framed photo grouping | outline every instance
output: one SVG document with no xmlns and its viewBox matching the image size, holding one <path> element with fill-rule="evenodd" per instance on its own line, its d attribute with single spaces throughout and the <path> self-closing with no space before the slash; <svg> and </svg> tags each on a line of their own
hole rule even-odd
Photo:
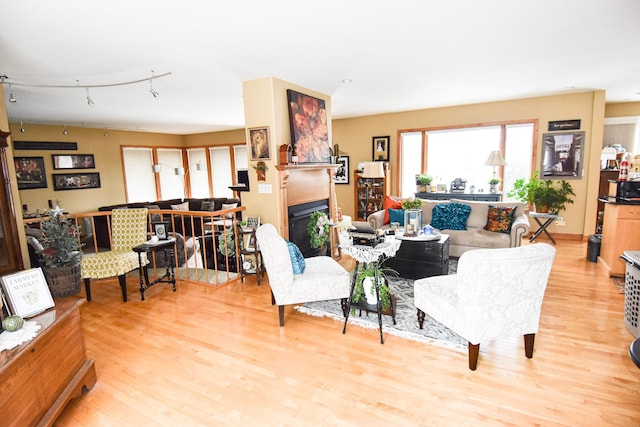
<svg viewBox="0 0 640 427">
<path fill-rule="evenodd" d="M 43 157 L 14 157 L 14 163 L 16 171 L 18 188 L 19 190 L 41 188 L 47 188 L 46 174 Z"/>
<path fill-rule="evenodd" d="M 389 161 L 389 152 L 390 136 L 377 136 L 373 137 L 372 146 L 372 161 Z"/>
<path fill-rule="evenodd" d="M 67 174 L 53 174 L 54 188 L 55 191 L 85 189 L 100 188 L 101 186 L 99 173 L 71 173 Z"/>
</svg>

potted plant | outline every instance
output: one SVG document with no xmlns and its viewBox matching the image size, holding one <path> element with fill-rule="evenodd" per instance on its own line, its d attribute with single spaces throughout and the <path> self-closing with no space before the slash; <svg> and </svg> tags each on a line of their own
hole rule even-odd
<svg viewBox="0 0 640 427">
<path fill-rule="evenodd" d="M 375 273 L 377 268 L 378 280 L 378 287 L 380 302 L 380 308 L 382 312 L 389 312 L 392 302 L 392 295 L 388 285 L 388 281 L 387 276 L 398 276 L 398 272 L 390 268 L 381 266 L 384 263 L 372 262 L 367 264 L 360 270 L 356 276 L 356 281 L 352 296 L 352 302 L 357 304 L 362 302 L 374 306 L 377 302 L 375 291 Z"/>
<path fill-rule="evenodd" d="M 430 186 L 433 179 L 430 175 L 424 174 L 416 176 L 416 180 L 418 188 L 417 187 L 418 192 L 428 192 L 432 191 Z"/>
<path fill-rule="evenodd" d="M 312 248 L 320 248 L 319 255 L 326 255 L 326 243 L 329 237 L 329 224 L 330 222 L 327 214 L 321 211 L 315 211 L 310 215 L 310 219 L 307 228 Z"/>
<path fill-rule="evenodd" d="M 514 197 L 522 201 L 534 204 L 537 212 L 548 212 L 556 214 L 565 209 L 567 204 L 573 204 L 573 197 L 575 194 L 570 183 L 564 180 L 557 181 L 549 180 L 541 180 L 538 176 L 538 171 L 535 171 L 532 177 L 528 179 L 522 178 L 516 180 L 511 191 L 508 194 L 509 197 Z"/>
<path fill-rule="evenodd" d="M 64 297 L 76 294 L 80 291 L 80 286 L 82 281 L 81 268 L 82 255 L 78 235 L 78 231 L 74 221 L 62 215 L 59 209 L 50 212 L 50 216 L 42 220 L 41 224 L 43 233 L 42 242 L 43 248 L 41 252 L 43 270 L 53 297 Z"/>
<path fill-rule="evenodd" d="M 494 177 L 489 180 L 490 190 L 491 193 L 495 193 L 497 192 L 497 188 L 500 181 L 498 178 L 497 178 Z"/>
</svg>

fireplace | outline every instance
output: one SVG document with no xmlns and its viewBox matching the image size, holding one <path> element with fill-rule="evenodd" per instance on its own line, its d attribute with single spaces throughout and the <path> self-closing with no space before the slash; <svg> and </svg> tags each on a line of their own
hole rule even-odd
<svg viewBox="0 0 640 427">
<path fill-rule="evenodd" d="M 310 217 L 313 212 L 320 211 L 327 213 L 329 215 L 329 200 L 319 200 L 311 202 L 289 206 L 288 210 L 289 240 L 297 245 L 305 258 L 320 255 L 326 255 L 326 253 L 320 254 L 320 249 L 311 247 L 309 236 L 307 228 L 310 220 Z"/>
</svg>

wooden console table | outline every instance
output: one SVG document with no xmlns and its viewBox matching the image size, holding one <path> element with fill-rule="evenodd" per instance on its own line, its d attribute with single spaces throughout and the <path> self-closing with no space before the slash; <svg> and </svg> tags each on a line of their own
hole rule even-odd
<svg viewBox="0 0 640 427">
<path fill-rule="evenodd" d="M 35 338 L 12 349 L 0 352 L 0 382 L 2 389 L 0 396 L 0 406 L 2 413 L 0 424 L 20 426 L 52 425 L 70 400 L 79 396 L 93 387 L 97 379 L 93 360 L 87 358 L 81 326 L 80 307 L 86 300 L 75 297 L 55 299 L 55 307 L 28 320 L 36 321 L 41 327 Z"/>
<path fill-rule="evenodd" d="M 489 193 L 480 192 L 472 193 L 438 192 L 418 192 L 414 193 L 416 198 L 432 200 L 444 200 L 457 199 L 473 201 L 490 201 L 497 202 L 501 201 L 502 193 Z"/>
</svg>

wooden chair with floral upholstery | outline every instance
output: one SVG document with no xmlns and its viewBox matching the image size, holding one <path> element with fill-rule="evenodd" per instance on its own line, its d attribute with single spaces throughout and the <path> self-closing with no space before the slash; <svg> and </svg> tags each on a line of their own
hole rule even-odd
<svg viewBox="0 0 640 427">
<path fill-rule="evenodd" d="M 127 302 L 126 277 L 127 273 L 140 267 L 138 255 L 131 249 L 147 241 L 147 220 L 148 210 L 144 208 L 135 208 L 133 209 L 113 209 L 112 214 L 111 227 L 112 241 L 111 250 L 109 251 L 83 255 L 82 264 L 82 276 L 84 280 L 87 300 L 91 301 L 90 279 L 100 279 L 118 276 L 119 282 L 122 292 L 123 301 Z M 146 254 L 142 252 L 142 266 L 148 264 Z"/>
</svg>

